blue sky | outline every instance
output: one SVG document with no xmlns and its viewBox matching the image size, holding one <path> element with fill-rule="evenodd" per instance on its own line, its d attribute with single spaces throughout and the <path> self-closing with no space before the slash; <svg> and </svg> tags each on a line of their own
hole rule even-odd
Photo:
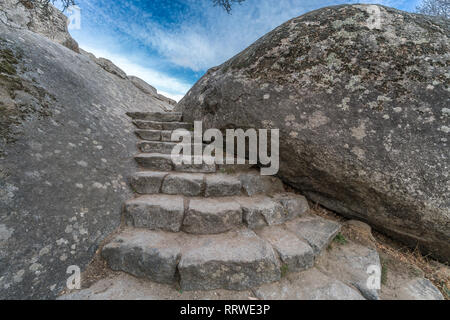
<svg viewBox="0 0 450 320">
<path fill-rule="evenodd" d="M 352 2 L 352 0 L 342 1 L 308 0 L 248 0 L 241 5 L 234 5 L 231 16 L 222 9 L 214 6 L 210 0 L 75 0 L 81 9 L 81 29 L 69 31 L 82 48 L 99 56 L 110 59 L 128 74 L 138 76 L 157 88 L 159 92 L 178 101 L 205 72 L 209 68 L 220 64 L 244 49 L 264 34 L 286 21 L 309 11 L 326 6 Z M 379 0 L 362 3 L 379 3 L 412 12 L 420 0 Z"/>
</svg>

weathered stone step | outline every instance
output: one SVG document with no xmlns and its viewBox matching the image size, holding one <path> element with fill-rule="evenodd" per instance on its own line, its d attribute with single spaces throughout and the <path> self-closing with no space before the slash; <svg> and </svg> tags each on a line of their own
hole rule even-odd
<svg viewBox="0 0 450 320">
<path fill-rule="evenodd" d="M 294 233 L 297 237 L 306 241 L 312 248 L 316 256 L 327 247 L 340 231 L 341 225 L 337 222 L 316 216 L 305 216 L 286 223 L 286 229 Z"/>
<path fill-rule="evenodd" d="M 185 158 L 182 156 L 173 157 L 169 154 L 155 153 L 140 153 L 134 157 L 137 163 L 144 169 L 160 171 L 171 171 L 188 172 L 209 173 L 216 172 L 218 169 L 220 173 L 230 174 L 248 170 L 253 167 L 253 165 L 247 164 L 230 164 L 218 165 L 214 163 L 214 159 L 209 158 L 203 159 L 202 163 L 198 164 L 195 163 L 194 159 L 199 157 L 191 156 L 191 163 L 184 163 L 176 160 Z M 212 164 L 207 164 L 210 163 L 208 159 L 212 160 Z"/>
<path fill-rule="evenodd" d="M 175 232 L 179 231 L 183 222 L 185 209 L 184 198 L 180 196 L 160 195 L 147 196 L 143 196 L 130 200 L 125 203 L 124 214 L 127 225 L 139 228 L 146 228 L 152 230 L 161 230 Z"/>
<path fill-rule="evenodd" d="M 306 199 L 298 194 L 288 194 L 277 195 L 272 198 L 266 196 L 242 197 L 187 198 L 177 195 L 167 195 L 161 194 L 140 196 L 125 203 L 124 214 L 127 225 L 139 228 L 177 232 L 181 230 L 193 234 L 217 234 L 226 232 L 230 230 L 239 228 L 245 225 L 251 229 L 257 229 L 266 226 L 280 225 L 286 222 L 305 215 L 309 210 Z M 161 180 L 163 173 L 155 173 L 150 179 Z M 195 180 L 192 180 L 193 188 L 199 188 L 199 185 L 195 186 Z M 197 183 L 199 184 L 201 177 L 197 177 Z"/>
<path fill-rule="evenodd" d="M 133 120 L 133 125 L 134 123 L 136 127 L 140 129 L 161 130 L 172 130 L 181 129 L 192 130 L 193 128 L 193 124 L 191 123 L 179 122 L 165 122 L 151 121 L 137 120 Z"/>
<path fill-rule="evenodd" d="M 263 240 L 252 231 L 248 229 L 241 229 L 218 235 L 198 236 L 189 235 L 182 232 L 176 233 L 131 229 L 127 229 L 103 248 L 102 255 L 111 269 L 124 271 L 138 277 L 144 277 L 159 283 L 175 283 L 179 277 L 181 290 L 211 290 L 221 288 L 231 290 L 243 290 L 281 279 L 281 268 L 275 252 L 269 243 Z"/>
<path fill-rule="evenodd" d="M 137 146 L 140 151 L 144 153 L 154 153 L 171 154 L 171 153 L 174 148 L 178 143 L 176 142 L 172 142 L 152 141 L 141 141 L 137 143 Z M 192 153 L 194 149 L 198 144 L 185 144 L 186 148 L 191 148 L 191 153 Z M 203 151 L 205 147 L 207 146 L 201 143 L 202 149 Z"/>
<path fill-rule="evenodd" d="M 139 129 L 135 130 L 135 132 L 138 137 L 143 140 L 151 141 L 155 141 L 172 142 L 172 130 L 150 130 Z M 181 141 L 181 138 L 178 140 L 176 141 Z M 191 140 L 192 142 L 193 140 L 193 136 Z"/>
<path fill-rule="evenodd" d="M 192 172 L 207 173 L 216 172 L 216 165 L 214 164 L 211 165 L 203 163 L 201 164 L 195 164 L 193 160 L 191 164 L 176 163 L 170 154 L 148 153 L 141 153 L 134 157 L 137 163 L 142 167 L 146 169 L 161 171 L 171 171 L 188 172 Z"/>
<path fill-rule="evenodd" d="M 172 284 L 179 281 L 182 290 L 209 290 L 218 289 L 243 290 L 280 280 L 281 275 L 306 270 L 312 267 L 315 259 L 325 247 L 316 252 L 310 243 L 314 243 L 315 239 L 321 238 L 324 243 L 332 240 L 340 226 L 338 223 L 315 216 L 297 218 L 290 223 L 279 226 L 267 226 L 254 232 L 246 227 L 215 235 L 196 235 L 180 232 L 153 231 L 142 229 L 126 228 L 102 249 L 102 255 L 112 270 L 127 272 L 138 277 L 144 277 L 156 282 Z M 294 226 L 299 226 L 305 221 L 308 228 L 312 227 L 310 232 L 304 232 L 305 228 L 297 230 Z"/>
<path fill-rule="evenodd" d="M 309 268 L 313 267 L 315 259 L 315 254 L 312 248 L 307 242 L 296 237 L 294 233 L 290 232 L 281 226 L 271 226 L 255 231 L 259 236 L 269 242 L 273 247 L 281 260 L 283 273 L 292 272 L 297 272 L 309 269 Z"/>
<path fill-rule="evenodd" d="M 272 195 L 285 192 L 284 186 L 278 178 L 269 176 L 261 176 L 257 170 L 253 170 L 242 171 L 230 174 L 220 173 L 199 174 L 193 173 L 162 172 L 146 171 L 142 171 L 132 175 L 130 183 L 132 188 L 136 193 L 143 194 L 154 194 L 161 193 L 175 195 L 195 196 L 218 197 L 223 197 L 241 195 L 253 196 L 260 194 Z"/>
<path fill-rule="evenodd" d="M 263 195 L 259 195 L 250 197 L 240 197 L 236 199 L 241 206 L 245 225 L 252 229 L 257 229 L 267 225 L 279 225 L 303 215 L 309 211 L 309 206 L 306 199 L 302 196 L 291 193 L 287 193 L 285 194 L 279 194 L 272 197 L 268 197 Z"/>
<path fill-rule="evenodd" d="M 182 119 L 182 113 L 174 112 L 129 112 L 126 114 L 132 118 L 132 119 L 148 121 L 170 122 L 180 122 Z"/>
<path fill-rule="evenodd" d="M 233 199 L 227 198 L 218 198 L 210 199 L 200 198 L 198 199 L 191 199 L 188 205 L 182 227 L 182 230 L 188 233 L 197 234 L 217 234 L 226 232 L 243 226 L 242 213 L 242 209 L 238 202 Z"/>
</svg>

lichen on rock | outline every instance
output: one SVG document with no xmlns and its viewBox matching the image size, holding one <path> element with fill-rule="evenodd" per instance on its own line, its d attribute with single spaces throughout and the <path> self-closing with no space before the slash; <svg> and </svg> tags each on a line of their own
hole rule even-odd
<svg viewBox="0 0 450 320">
<path fill-rule="evenodd" d="M 177 108 L 183 112 L 186 121 L 203 121 L 205 128 L 280 128 L 280 177 L 288 184 L 300 190 L 312 200 L 351 218 L 357 218 L 370 223 L 373 227 L 446 261 L 450 258 L 450 206 L 448 136 L 449 119 L 442 110 L 447 107 L 450 95 L 450 24 L 448 20 L 413 14 L 382 6 L 372 5 L 345 5 L 323 8 L 290 20 L 268 33 L 246 49 L 220 66 L 212 68 L 202 77 L 179 103 Z M 372 23 L 375 16 L 379 23 Z"/>
</svg>

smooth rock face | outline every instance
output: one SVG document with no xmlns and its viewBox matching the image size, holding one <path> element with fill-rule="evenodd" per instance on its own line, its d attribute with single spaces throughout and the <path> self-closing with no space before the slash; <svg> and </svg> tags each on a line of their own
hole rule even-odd
<svg viewBox="0 0 450 320">
<path fill-rule="evenodd" d="M 148 84 L 143 80 L 135 76 L 128 76 L 128 78 L 135 86 L 146 94 L 151 95 L 156 95 L 157 93 L 157 89 L 152 86 Z"/>
<path fill-rule="evenodd" d="M 238 203 L 232 200 L 228 200 L 225 198 L 216 198 L 214 199 L 194 199 L 190 200 L 188 209 L 183 222 L 183 231 L 195 234 L 215 234 L 225 232 L 242 225 L 242 210 Z"/>
<path fill-rule="evenodd" d="M 19 12 L 14 18 L 27 18 L 23 25 L 9 27 L 0 21 L 0 106 L 0 186 L 0 226 L 4 226 L 0 242 L 0 299 L 53 299 L 66 285 L 68 266 L 77 265 L 83 270 L 92 259 L 100 243 L 119 226 L 123 203 L 133 195 L 126 181 L 137 169 L 132 157 L 136 151 L 134 129 L 126 112 L 133 111 L 162 112 L 172 106 L 142 92 L 130 82 L 106 71 L 88 56 L 77 53 L 58 43 L 59 18 L 65 27 L 66 18 L 60 12 L 53 20 L 56 24 L 52 28 L 46 19 L 40 27 L 37 20 L 33 20 L 34 27 L 45 29 L 58 39 L 50 39 L 22 27 L 30 22 L 28 14 Z M 0 1 L 0 20 L 13 17 L 9 13 L 19 9 L 18 1 Z"/>
<path fill-rule="evenodd" d="M 145 277 L 153 281 L 160 283 L 173 283 L 176 279 L 176 268 L 181 254 L 181 250 L 177 244 L 175 234 L 171 238 L 171 233 L 145 232 L 133 230 L 128 230 L 128 232 L 123 232 L 103 248 L 102 252 L 102 256 L 107 262 L 111 269 L 124 271 L 138 277 Z"/>
<path fill-rule="evenodd" d="M 276 281 L 280 279 L 280 266 L 273 250 L 269 244 L 258 237 L 252 231 L 247 229 L 203 238 L 197 238 L 193 244 L 192 249 L 184 252 L 182 257 L 178 266 L 180 277 L 180 285 L 183 290 L 210 290 L 221 288 L 232 290 L 244 290 L 268 282 Z"/>
<path fill-rule="evenodd" d="M 182 114 L 177 112 L 142 112 L 136 111 L 138 112 L 128 112 L 127 115 L 134 119 L 145 120 L 150 121 L 171 122 L 180 122 L 182 119 Z M 144 92 L 148 92 L 148 90 L 144 90 Z M 131 78 L 135 78 L 137 77 L 133 77 Z M 147 93 L 150 94 L 152 93 Z"/>
<path fill-rule="evenodd" d="M 184 215 L 184 202 L 183 197 L 177 196 L 155 195 L 151 196 L 143 196 L 126 202 L 125 207 L 125 216 L 128 224 L 137 228 L 147 228 L 151 230 L 160 230 L 176 232 L 180 230 Z"/>
<path fill-rule="evenodd" d="M 266 284 L 254 290 L 257 297 L 264 300 L 364 300 L 364 298 L 354 289 L 339 281 L 329 277 L 319 271 L 315 268 L 313 268 L 303 272 L 290 274 L 285 277 L 278 283 L 272 283 Z"/>
<path fill-rule="evenodd" d="M 341 214 L 368 222 L 375 228 L 397 238 L 414 247 L 418 243 L 420 248 L 448 261 L 450 257 L 450 204 L 448 143 L 450 123 L 448 112 L 450 77 L 448 66 L 450 62 L 450 24 L 447 20 L 412 14 L 381 6 L 347 5 L 320 9 L 286 22 L 222 65 L 209 70 L 177 105 L 177 109 L 183 111 L 184 121 L 203 120 L 204 128 L 280 128 L 280 169 L 278 176 L 314 201 Z M 372 18 L 374 10 L 379 12 L 379 24 Z"/>
<path fill-rule="evenodd" d="M 309 245 L 313 248 L 315 254 L 319 254 L 323 249 L 327 247 L 329 243 L 333 240 L 338 233 L 341 227 L 339 223 L 329 220 L 318 217 L 306 217 L 304 218 L 299 218 L 291 221 L 287 223 L 287 229 L 294 233 L 298 237 L 307 241 Z"/>
<path fill-rule="evenodd" d="M 0 4 L 1 9 L 0 14 L 0 21 L 6 25 L 15 28 L 27 29 L 31 31 L 42 35 L 76 52 L 79 52 L 79 48 L 77 43 L 70 35 L 68 29 L 68 18 L 51 4 L 49 4 L 47 8 L 35 1 L 28 1 L 28 5 L 24 5 L 26 1 L 6 0 L 2 0 Z M 46 14 L 47 9 L 50 13 Z"/>
<path fill-rule="evenodd" d="M 109 60 L 105 58 L 100 57 L 95 60 L 96 63 L 106 71 L 119 77 L 123 79 L 127 79 L 127 76 L 125 72 L 118 67 L 113 64 L 112 61 Z"/>
<path fill-rule="evenodd" d="M 398 298 L 402 300 L 444 300 L 444 299 L 441 293 L 428 279 L 421 278 L 417 278 L 410 281 L 400 288 L 398 294 Z"/>
</svg>

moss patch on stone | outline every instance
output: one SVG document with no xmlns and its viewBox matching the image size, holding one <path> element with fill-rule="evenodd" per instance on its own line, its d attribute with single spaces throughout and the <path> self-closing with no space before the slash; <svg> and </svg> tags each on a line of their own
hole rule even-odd
<svg viewBox="0 0 450 320">
<path fill-rule="evenodd" d="M 51 115 L 50 108 L 50 102 L 56 99 L 50 95 L 42 88 L 40 88 L 24 80 L 18 75 L 20 63 L 23 53 L 13 48 L 6 47 L 6 42 L 0 38 L 0 156 L 3 154 L 6 144 L 12 143 L 16 141 L 16 133 L 13 129 L 28 119 L 36 117 L 41 118 Z M 35 103 L 26 104 L 18 102 L 16 98 L 19 92 L 23 92 L 30 95 Z"/>
<path fill-rule="evenodd" d="M 15 66 L 18 62 L 12 50 L 8 48 L 6 48 L 0 50 L 0 73 L 5 73 L 9 75 L 13 75 L 17 74 L 17 71 Z"/>
</svg>

